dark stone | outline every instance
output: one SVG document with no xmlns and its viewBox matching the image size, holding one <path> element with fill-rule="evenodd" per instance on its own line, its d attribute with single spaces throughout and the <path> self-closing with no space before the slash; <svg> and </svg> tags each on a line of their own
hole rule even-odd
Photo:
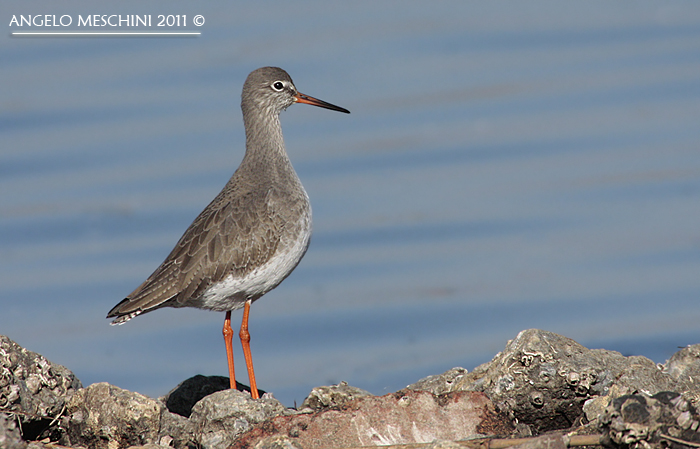
<svg viewBox="0 0 700 449">
<path fill-rule="evenodd" d="M 203 398 L 218 391 L 226 390 L 230 388 L 230 381 L 228 377 L 218 376 L 210 376 L 196 375 L 182 382 L 161 399 L 165 404 L 169 411 L 184 417 L 189 417 L 193 406 Z M 237 391 L 246 391 L 250 394 L 250 387 L 236 381 Z M 262 390 L 258 390 L 261 396 L 266 392 Z"/>
</svg>

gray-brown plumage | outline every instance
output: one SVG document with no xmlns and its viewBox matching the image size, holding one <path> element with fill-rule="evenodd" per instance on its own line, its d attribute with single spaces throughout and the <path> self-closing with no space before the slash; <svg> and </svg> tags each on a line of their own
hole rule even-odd
<svg viewBox="0 0 700 449">
<path fill-rule="evenodd" d="M 194 221 L 165 260 L 148 279 L 109 312 L 106 318 L 114 318 L 112 324 L 121 324 L 140 314 L 162 307 L 193 307 L 228 312 L 246 306 L 274 288 L 291 273 L 306 252 L 311 234 L 311 209 L 308 197 L 286 154 L 279 118 L 279 113 L 294 103 L 305 103 L 347 113 L 345 109 L 299 93 L 288 74 L 280 68 L 264 67 L 252 72 L 244 83 L 241 103 L 246 134 L 246 153 L 239 167 L 224 188 Z M 243 324 L 247 326 L 247 313 Z"/>
</svg>

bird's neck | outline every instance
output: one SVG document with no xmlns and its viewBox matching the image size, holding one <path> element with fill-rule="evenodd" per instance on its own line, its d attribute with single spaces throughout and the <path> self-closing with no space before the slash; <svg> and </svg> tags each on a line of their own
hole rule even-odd
<svg viewBox="0 0 700 449">
<path fill-rule="evenodd" d="M 244 122 L 246 134 L 246 152 L 241 165 L 252 165 L 251 169 L 258 173 L 268 173 L 273 177 L 288 177 L 297 178 L 286 151 L 278 114 L 257 110 L 244 111 Z"/>
</svg>

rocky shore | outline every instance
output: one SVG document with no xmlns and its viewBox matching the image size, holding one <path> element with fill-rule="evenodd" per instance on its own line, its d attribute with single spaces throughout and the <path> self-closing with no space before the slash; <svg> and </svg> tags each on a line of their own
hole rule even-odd
<svg viewBox="0 0 700 449">
<path fill-rule="evenodd" d="M 379 397 L 345 383 L 315 388 L 297 410 L 286 408 L 269 393 L 254 401 L 247 391 L 228 390 L 228 378 L 196 376 L 181 383 L 164 397 L 155 399 L 102 382 L 84 387 L 71 371 L 19 346 L 7 337 L 0 335 L 0 449 L 50 448 L 270 448 L 345 448 L 379 446 L 408 448 L 507 447 L 561 449 L 574 446 L 598 446 L 642 448 L 700 448 L 699 416 L 696 409 L 700 398 L 700 344 L 681 349 L 662 366 L 640 356 L 625 357 L 616 352 L 599 349 L 590 350 L 565 337 L 541 330 L 526 330 L 517 335 L 493 360 L 469 372 L 461 367 L 420 380 L 402 390 Z"/>
</svg>

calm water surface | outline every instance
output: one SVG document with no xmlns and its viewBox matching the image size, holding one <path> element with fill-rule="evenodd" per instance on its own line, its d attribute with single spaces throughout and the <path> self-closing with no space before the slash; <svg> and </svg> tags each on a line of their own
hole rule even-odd
<svg viewBox="0 0 700 449">
<path fill-rule="evenodd" d="M 200 38 L 101 39 L 11 38 L 8 25 L 0 42 L 0 316 L 0 333 L 74 371 L 85 385 L 102 381 L 158 397 L 192 374 L 226 375 L 221 313 L 167 308 L 112 328 L 103 316 L 157 267 L 192 220 L 221 189 L 243 156 L 244 138 L 239 105 L 241 85 L 250 71 L 266 64 L 288 69 L 300 91 L 351 109 L 350 116 L 297 105 L 281 115 L 288 152 L 313 202 L 315 231 L 309 251 L 293 275 L 253 306 L 250 327 L 259 385 L 288 405 L 301 402 L 313 386 L 345 381 L 376 394 L 390 393 L 420 378 L 458 366 L 470 369 L 488 360 L 522 329 L 540 328 L 564 334 L 585 345 L 644 355 L 661 363 L 680 347 L 700 341 L 700 5 L 695 2 L 438 2 L 259 2 L 255 4 L 127 1 L 109 8 L 85 1 L 0 5 L 5 24 L 13 14 L 201 14 L 207 19 Z M 239 377 L 247 383 L 241 353 L 236 345 Z"/>
</svg>

